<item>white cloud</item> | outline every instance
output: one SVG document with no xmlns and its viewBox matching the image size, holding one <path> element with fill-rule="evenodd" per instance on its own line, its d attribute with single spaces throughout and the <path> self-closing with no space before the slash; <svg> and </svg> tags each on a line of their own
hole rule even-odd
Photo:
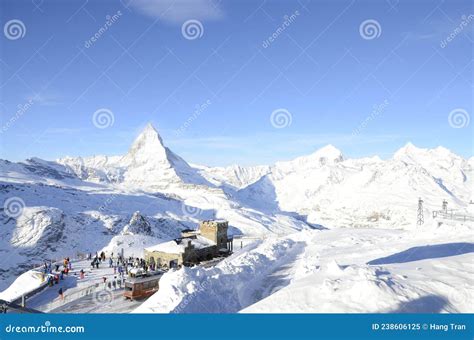
<svg viewBox="0 0 474 340">
<path fill-rule="evenodd" d="M 129 5 L 144 14 L 154 18 L 159 18 L 166 22 L 180 25 L 187 20 L 194 19 L 203 21 L 208 20 L 218 20 L 223 18 L 224 14 L 219 3 L 213 0 L 130 0 Z"/>
</svg>

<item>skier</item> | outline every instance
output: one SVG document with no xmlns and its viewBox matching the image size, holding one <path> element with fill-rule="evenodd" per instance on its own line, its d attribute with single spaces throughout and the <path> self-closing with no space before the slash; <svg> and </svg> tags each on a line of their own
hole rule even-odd
<svg viewBox="0 0 474 340">
<path fill-rule="evenodd" d="M 58 292 L 59 298 L 62 300 L 64 300 L 63 288 L 61 287 Z"/>
</svg>

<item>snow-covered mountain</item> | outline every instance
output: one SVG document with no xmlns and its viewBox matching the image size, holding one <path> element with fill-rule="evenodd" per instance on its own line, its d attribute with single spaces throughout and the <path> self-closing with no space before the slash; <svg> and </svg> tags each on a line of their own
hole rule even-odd
<svg viewBox="0 0 474 340">
<path fill-rule="evenodd" d="M 309 216 L 311 221 L 350 226 L 389 226 L 398 228 L 410 225 L 416 217 L 417 201 L 421 196 L 427 210 L 441 210 L 442 199 L 448 200 L 448 208 L 465 211 L 473 205 L 468 203 L 473 200 L 473 170 L 472 163 L 442 147 L 430 150 L 418 148 L 409 143 L 398 151 L 391 159 L 383 160 L 377 157 L 357 159 L 344 159 L 341 152 L 332 146 L 327 146 L 310 155 L 286 162 L 278 162 L 264 175 L 257 181 L 237 191 L 237 196 L 242 200 L 270 208 L 274 211 L 290 211 Z"/>
<path fill-rule="evenodd" d="M 42 261 L 45 257 L 56 258 L 101 250 L 118 251 L 122 248 L 137 256 L 143 247 L 178 235 L 183 228 L 195 228 L 200 219 L 222 218 L 230 221 L 230 233 L 252 235 L 285 234 L 306 229 L 312 229 L 321 224 L 326 226 L 412 228 L 416 215 L 418 196 L 425 200 L 425 217 L 429 220 L 432 210 L 439 210 L 443 199 L 447 199 L 449 208 L 464 211 L 472 207 L 473 158 L 466 160 L 441 147 L 432 150 L 420 149 L 410 144 L 399 150 L 391 159 L 383 160 L 379 158 L 345 159 L 339 149 L 329 145 L 309 155 L 271 165 L 248 167 L 236 166 L 215 168 L 203 166 L 191 165 L 167 148 L 155 128 L 149 124 L 136 139 L 126 154 L 117 156 L 66 157 L 53 162 L 34 158 L 17 164 L 0 159 L 0 198 L 3 203 L 3 212 L 0 217 L 3 226 L 0 230 L 0 289 L 8 285 L 16 275 Z M 9 205 L 13 199 L 19 209 Z"/>
<path fill-rule="evenodd" d="M 58 160 L 58 163 L 66 165 L 79 177 L 84 180 L 114 183 L 126 183 L 137 187 L 148 188 L 162 188 L 174 184 L 180 184 L 184 183 L 191 184 L 213 186 L 207 181 L 193 168 L 184 160 L 164 145 L 161 137 L 152 125 L 148 124 L 140 135 L 135 140 L 127 153 L 123 156 L 108 157 L 106 156 L 97 156 L 89 158 L 73 158 L 69 157 Z"/>
<path fill-rule="evenodd" d="M 140 256 L 144 247 L 155 244 L 161 240 L 178 237 L 181 229 L 196 228 L 199 220 L 214 218 L 226 218 L 230 223 L 230 232 L 234 234 L 262 235 L 268 233 L 285 233 L 314 227 L 301 219 L 285 214 L 274 214 L 270 216 L 256 209 L 243 206 L 222 189 L 211 183 L 200 174 L 201 170 L 191 166 L 165 146 L 157 131 L 149 124 L 133 143 L 128 153 L 122 156 L 97 156 L 88 158 L 68 157 L 52 162 L 34 158 L 23 162 L 16 163 L 0 160 L 0 197 L 2 204 L 0 239 L 0 289 L 6 287 L 16 276 L 47 258 L 59 259 L 65 256 L 75 257 L 77 253 L 95 252 L 104 249 L 117 252 L 123 248 L 128 255 Z"/>
</svg>

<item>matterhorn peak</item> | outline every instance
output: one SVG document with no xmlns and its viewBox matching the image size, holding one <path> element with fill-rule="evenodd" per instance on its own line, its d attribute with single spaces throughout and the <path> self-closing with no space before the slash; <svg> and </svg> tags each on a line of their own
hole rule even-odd
<svg viewBox="0 0 474 340">
<path fill-rule="evenodd" d="M 171 183 L 184 183 L 212 185 L 205 180 L 188 164 L 181 158 L 164 145 L 163 141 L 158 132 L 150 122 L 146 126 L 134 141 L 128 152 L 120 161 L 120 166 L 125 169 L 124 178 L 125 182 L 134 183 L 136 186 L 155 187 L 167 186 Z"/>
<path fill-rule="evenodd" d="M 128 152 L 124 157 L 124 161 L 131 164 L 143 164 L 156 161 L 161 162 L 169 162 L 169 152 L 164 145 L 161 137 L 158 132 L 152 124 L 148 123 L 133 143 Z"/>
<path fill-rule="evenodd" d="M 157 130 L 151 122 L 148 122 L 145 127 L 142 131 L 141 134 L 155 134 L 159 136 L 161 140 L 161 137 L 159 135 Z"/>
<path fill-rule="evenodd" d="M 144 140 L 148 142 L 159 142 L 163 147 L 163 141 L 157 130 L 153 125 L 152 123 L 148 123 L 137 138 L 136 137 L 136 141 L 139 140 Z"/>
</svg>

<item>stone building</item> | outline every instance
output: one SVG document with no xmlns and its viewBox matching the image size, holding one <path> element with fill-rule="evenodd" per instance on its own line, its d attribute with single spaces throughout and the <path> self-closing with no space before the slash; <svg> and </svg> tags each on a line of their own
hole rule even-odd
<svg viewBox="0 0 474 340">
<path fill-rule="evenodd" d="M 199 226 L 199 230 L 183 230 L 180 238 L 164 242 L 151 247 L 145 248 L 145 260 L 150 264 L 154 264 L 158 267 L 171 268 L 186 265 L 196 264 L 202 261 L 211 259 L 221 254 L 228 254 L 233 250 L 232 239 L 228 237 L 227 233 L 228 229 L 228 222 L 220 220 L 212 220 L 210 221 L 202 221 Z"/>
</svg>

